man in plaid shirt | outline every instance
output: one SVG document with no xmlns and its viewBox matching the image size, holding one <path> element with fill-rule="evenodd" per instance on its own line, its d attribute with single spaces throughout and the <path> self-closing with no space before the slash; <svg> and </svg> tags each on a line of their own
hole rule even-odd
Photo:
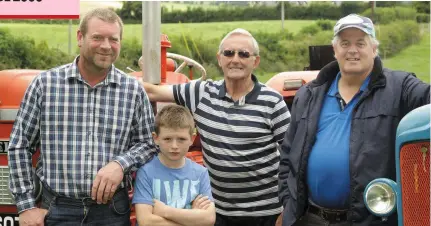
<svg viewBox="0 0 431 226">
<path fill-rule="evenodd" d="M 82 20 L 77 35 L 80 54 L 72 63 L 53 68 L 38 75 L 32 82 L 26 92 L 17 116 L 11 135 L 8 153 L 10 172 L 10 189 L 15 197 L 20 218 L 19 225 L 130 225 L 130 205 L 124 178 L 133 165 L 146 163 L 157 152 L 151 136 L 154 120 L 151 106 L 144 90 L 136 79 L 115 68 L 113 64 L 119 55 L 121 46 L 123 23 L 116 13 L 107 9 L 95 9 L 87 14 Z M 33 192 L 32 169 L 31 158 L 36 148 L 40 148 L 40 156 L 36 169 L 36 174 L 43 183 L 42 208 L 36 208 Z"/>
</svg>

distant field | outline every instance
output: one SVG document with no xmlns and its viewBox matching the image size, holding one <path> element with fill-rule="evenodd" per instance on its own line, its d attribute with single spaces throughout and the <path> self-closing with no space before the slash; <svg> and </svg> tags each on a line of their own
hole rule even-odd
<svg viewBox="0 0 431 226">
<path fill-rule="evenodd" d="M 393 57 L 383 61 L 383 65 L 388 68 L 406 71 L 413 72 L 423 81 L 430 83 L 430 35 L 428 32 L 422 39 L 420 43 L 411 46 L 401 51 L 400 53 Z"/>
<path fill-rule="evenodd" d="M 211 39 L 216 38 L 221 39 L 222 35 L 238 27 L 249 30 L 251 33 L 261 31 L 270 33 L 273 32 L 277 32 L 281 30 L 281 21 L 240 21 L 236 22 L 224 22 L 202 23 L 165 24 L 161 25 L 162 33 L 167 34 L 168 36 L 185 34 L 190 35 L 195 39 Z M 69 26 L 56 24 L 51 25 L 47 24 L 0 24 L 0 27 L 7 27 L 11 31 L 13 35 L 24 35 L 33 38 L 37 44 L 43 40 L 47 42 L 50 47 L 58 48 L 67 53 L 68 51 L 68 36 Z M 289 20 L 284 23 L 285 29 L 292 33 L 296 33 L 303 27 L 314 23 L 316 21 L 310 20 Z M 141 43 L 142 37 L 142 25 L 125 25 L 124 32 L 124 40 L 132 39 L 135 36 Z M 76 50 L 76 31 L 78 27 L 77 25 L 72 25 L 72 43 L 73 51 Z"/>
<path fill-rule="evenodd" d="M 430 37 L 429 30 L 425 32 L 429 32 L 425 34 L 420 42 L 405 49 L 398 54 L 393 57 L 383 60 L 383 66 L 391 69 L 412 72 L 414 72 L 418 78 L 425 82 L 430 83 Z M 260 82 L 265 82 L 275 75 L 280 72 L 268 72 L 263 74 L 257 74 Z"/>
<path fill-rule="evenodd" d="M 161 6 L 165 7 L 169 10 L 175 9 L 173 10 L 179 10 L 186 11 L 188 7 L 191 8 L 195 8 L 200 7 L 204 9 L 215 9 L 219 8 L 219 6 L 211 4 L 208 3 L 210 2 L 202 1 L 201 0 L 200 4 L 195 4 L 179 3 L 167 2 L 163 2 L 162 1 Z"/>
<path fill-rule="evenodd" d="M 111 1 L 107 2 L 93 1 L 80 1 L 80 14 L 82 15 L 88 12 L 89 10 L 100 7 L 108 7 L 116 9 L 118 9 L 122 7 L 122 2 L 120 1 Z"/>
<path fill-rule="evenodd" d="M 189 8 L 195 8 L 200 7 L 204 9 L 217 9 L 221 6 L 218 6 L 214 4 L 210 4 L 210 2 L 208 1 L 200 1 L 199 4 L 195 4 L 184 2 L 186 3 L 172 2 L 161 2 L 161 6 L 165 7 L 169 11 L 173 10 L 177 10 L 186 11 L 188 7 Z M 110 2 L 104 1 L 105 2 L 97 1 L 81 1 L 80 4 L 80 10 L 81 14 L 87 12 L 87 11 L 97 7 L 109 7 L 117 9 L 122 7 L 122 1 L 108 1 Z"/>
</svg>

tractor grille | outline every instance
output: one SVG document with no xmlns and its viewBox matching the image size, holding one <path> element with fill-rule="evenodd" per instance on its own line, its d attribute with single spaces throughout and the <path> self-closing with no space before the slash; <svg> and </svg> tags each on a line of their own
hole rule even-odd
<svg viewBox="0 0 431 226">
<path fill-rule="evenodd" d="M 430 226 L 430 145 L 429 140 L 425 142 L 419 142 L 405 145 L 401 148 L 400 155 L 401 182 L 402 192 L 402 209 L 404 222 L 404 226 Z"/>
<path fill-rule="evenodd" d="M 14 204 L 14 201 L 9 190 L 8 185 L 9 171 L 8 167 L 1 166 L 0 169 L 0 205 L 9 205 Z"/>
</svg>

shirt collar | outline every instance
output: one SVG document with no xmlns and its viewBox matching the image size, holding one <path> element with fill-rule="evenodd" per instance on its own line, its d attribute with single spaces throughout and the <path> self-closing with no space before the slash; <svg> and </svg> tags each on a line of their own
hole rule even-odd
<svg viewBox="0 0 431 226">
<path fill-rule="evenodd" d="M 252 90 L 252 91 L 247 94 L 246 94 L 244 102 L 246 103 L 250 103 L 256 100 L 261 89 L 261 87 L 257 78 L 253 73 L 251 76 L 252 81 L 254 82 L 254 86 Z M 226 97 L 226 87 L 224 79 L 223 82 L 220 88 L 218 97 L 223 98 L 225 95 Z M 244 98 L 239 98 L 242 99 Z"/>
<path fill-rule="evenodd" d="M 83 81 L 82 75 L 80 74 L 78 66 L 78 62 L 80 57 L 79 54 L 74 60 L 68 70 L 66 70 L 66 79 L 72 78 L 77 79 Z M 120 84 L 120 79 L 121 81 L 120 75 L 118 71 L 113 64 L 112 64 L 108 72 L 108 74 L 104 81 L 103 82 L 104 85 L 107 85 L 109 83 Z"/>
<path fill-rule="evenodd" d="M 338 92 L 339 94 L 338 84 L 339 80 L 341 77 L 341 72 L 338 72 L 337 76 L 336 77 L 332 83 L 328 91 L 328 95 L 334 97 Z M 360 88 L 360 92 L 362 92 L 366 90 L 370 80 L 370 77 L 369 74 L 363 82 Z"/>
</svg>

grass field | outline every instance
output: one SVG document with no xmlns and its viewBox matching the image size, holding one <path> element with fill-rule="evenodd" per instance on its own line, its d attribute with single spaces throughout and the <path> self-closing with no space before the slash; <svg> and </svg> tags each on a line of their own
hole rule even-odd
<svg viewBox="0 0 431 226">
<path fill-rule="evenodd" d="M 281 21 L 240 21 L 236 22 L 224 22 L 202 23 L 163 24 L 161 26 L 161 32 L 168 35 L 168 36 L 185 34 L 190 35 L 195 39 L 210 39 L 217 38 L 221 39 L 222 35 L 238 27 L 249 30 L 251 33 L 261 31 L 270 33 L 273 32 L 277 32 L 281 30 Z M 63 25 L 55 24 L 51 25 L 47 24 L 21 24 L 17 23 L 1 24 L 0 22 L 0 27 L 7 27 L 13 34 L 19 36 L 24 35 L 33 38 L 37 44 L 43 40 L 47 42 L 49 47 L 57 48 L 67 53 L 68 49 L 69 25 Z M 124 41 L 136 37 L 141 43 L 142 37 L 142 25 L 134 24 L 126 24 L 124 28 Z M 289 20 L 284 23 L 285 29 L 293 33 L 297 33 L 302 27 L 315 23 L 311 20 Z M 72 51 L 76 50 L 76 31 L 79 25 L 72 25 Z"/>
<path fill-rule="evenodd" d="M 411 46 L 403 50 L 395 56 L 387 59 L 383 61 L 383 65 L 388 68 L 406 71 L 413 72 L 423 81 L 430 83 L 430 35 L 428 32 L 422 39 L 420 43 Z"/>
<path fill-rule="evenodd" d="M 219 6 L 212 4 L 208 4 L 211 2 L 207 1 L 201 1 L 200 4 L 191 4 L 183 3 L 165 2 L 161 2 L 161 6 L 166 7 L 166 9 L 171 10 L 177 10 L 186 11 L 188 7 L 191 8 L 196 8 L 200 7 L 204 9 L 218 9 L 219 7 Z"/>
<path fill-rule="evenodd" d="M 88 1 L 82 0 L 84 1 L 80 1 L 80 14 L 82 15 L 88 12 L 89 10 L 100 7 L 107 7 L 111 8 L 118 9 L 122 7 L 122 2 L 120 1 L 111 1 L 107 2 L 93 1 Z"/>
<path fill-rule="evenodd" d="M 279 32 L 281 29 L 281 21 L 240 21 L 238 22 L 191 23 L 177 24 L 162 24 L 161 28 L 163 33 L 169 36 L 182 34 L 191 35 L 195 39 L 211 39 L 216 38 L 221 39 L 222 35 L 235 28 L 239 27 L 247 29 L 252 33 L 260 31 L 265 32 Z M 389 68 L 413 72 L 422 80 L 429 83 L 430 81 L 430 43 L 429 24 L 426 24 L 427 29 L 421 29 L 425 34 L 420 43 L 411 46 L 401 52 L 392 58 L 384 59 L 384 66 Z M 24 35 L 32 38 L 38 43 L 45 40 L 50 47 L 58 48 L 67 54 L 68 50 L 68 37 L 69 25 L 23 24 L 18 23 L 16 24 L 0 24 L 0 27 L 7 27 L 13 34 L 19 36 Z M 136 37 L 141 43 L 142 37 L 142 25 L 126 24 L 124 30 L 124 39 L 127 40 Z M 289 20 L 285 22 L 285 27 L 289 32 L 296 33 L 303 27 L 315 22 L 311 20 Z M 77 49 L 76 36 L 77 25 L 72 25 L 72 53 Z M 268 72 L 258 77 L 260 81 L 264 82 L 279 72 Z"/>
<path fill-rule="evenodd" d="M 200 1 L 199 4 L 195 4 L 184 2 L 186 3 L 172 2 L 161 2 L 161 6 L 165 7 L 168 11 L 174 10 L 178 10 L 185 11 L 189 8 L 195 8 L 200 7 L 204 9 L 217 9 L 221 6 L 218 6 L 214 4 L 209 4 L 212 2 L 208 1 Z M 87 1 L 84 0 L 80 1 L 80 13 L 83 14 L 87 12 L 87 11 L 97 7 L 110 7 L 116 9 L 121 8 L 123 3 L 121 2 L 123 1 Z"/>
<path fill-rule="evenodd" d="M 405 49 L 395 56 L 383 60 L 383 66 L 395 70 L 399 70 L 411 72 L 414 72 L 418 78 L 425 82 L 430 83 L 430 36 L 429 32 L 425 34 L 420 42 Z M 264 74 L 258 74 L 258 81 L 265 82 L 279 72 L 269 72 Z"/>
</svg>

